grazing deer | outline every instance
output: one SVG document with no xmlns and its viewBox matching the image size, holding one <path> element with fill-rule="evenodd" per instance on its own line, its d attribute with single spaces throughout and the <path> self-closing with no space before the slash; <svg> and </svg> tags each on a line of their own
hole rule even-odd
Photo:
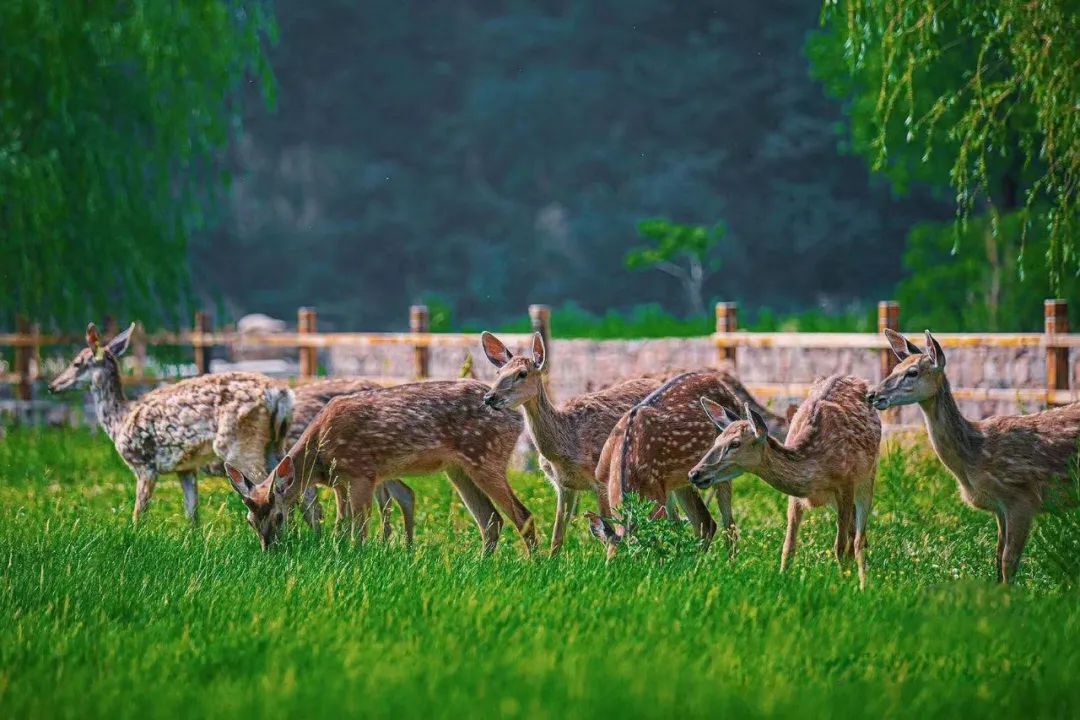
<svg viewBox="0 0 1080 720">
<path fill-rule="evenodd" d="M 699 495 L 689 483 L 688 472 L 711 446 L 716 435 L 715 428 L 709 417 L 701 412 L 700 399 L 705 398 L 734 412 L 746 404 L 768 420 L 769 429 L 780 441 L 787 435 L 788 419 L 771 414 L 755 400 L 730 370 L 725 368 L 717 371 L 698 371 L 681 374 L 669 380 L 621 417 L 605 443 L 596 470 L 597 480 L 607 488 L 611 507 L 619 507 L 626 492 L 632 491 L 658 503 L 675 494 L 699 536 L 708 541 L 715 533 L 716 525 Z M 735 528 L 731 508 L 731 484 L 723 483 L 716 488 L 722 526 L 726 529 L 730 549 L 734 552 Z M 609 547 L 609 557 L 621 537 L 607 519 L 589 513 L 592 533 Z"/>
<path fill-rule="evenodd" d="M 746 404 L 743 419 L 707 398 L 701 402 L 705 412 L 721 431 L 710 449 L 689 473 L 690 480 L 699 490 L 718 483 L 730 483 L 739 473 L 750 472 L 789 497 L 786 535 L 782 551 L 781 570 L 786 570 L 794 556 L 799 525 L 805 509 L 827 504 L 837 508 L 836 559 L 841 562 L 852 553 L 852 542 L 859 575 L 860 589 L 866 584 L 865 548 L 867 523 L 871 509 L 881 434 L 880 418 L 867 403 L 867 383 L 859 377 L 836 375 L 812 384 L 809 395 L 791 420 L 786 443 L 782 443 L 769 436 L 766 420 Z"/>
<path fill-rule="evenodd" d="M 545 369 L 545 345 L 539 332 L 533 336 L 531 357 L 515 356 L 492 333 L 484 332 L 480 338 L 485 355 L 498 371 L 490 390 L 484 397 L 484 404 L 500 410 L 522 408 L 527 429 L 540 457 L 540 467 L 557 492 L 556 516 L 551 541 L 551 553 L 556 554 L 563 544 L 566 528 L 580 492 L 591 490 L 597 492 L 600 515 L 610 516 L 607 488 L 597 482 L 595 470 L 603 445 L 619 418 L 661 384 L 659 378 L 644 378 L 626 381 L 605 389 L 572 398 L 559 408 L 554 407 L 548 397 L 543 376 Z"/>
<path fill-rule="evenodd" d="M 358 378 L 327 378 L 300 385 L 294 390 L 295 400 L 292 425 L 285 439 L 285 447 L 292 447 L 327 403 L 336 397 L 360 392 L 379 391 L 384 387 L 370 380 Z M 406 542 L 411 545 L 414 538 L 414 519 L 415 493 L 409 486 L 397 479 L 390 479 L 379 485 L 375 492 L 375 499 L 380 511 L 383 538 L 388 539 L 392 536 L 391 505 L 395 500 L 402 512 L 406 535 Z M 304 502 L 305 516 L 313 514 L 321 520 L 321 510 L 317 503 L 316 487 L 312 486 L 305 491 Z"/>
<path fill-rule="evenodd" d="M 132 403 L 125 399 L 120 376 L 119 357 L 127 350 L 134 324 L 104 345 L 93 322 L 86 331 L 86 346 L 48 386 L 51 393 L 89 384 L 99 422 L 138 481 L 133 518 L 136 523 L 148 506 L 159 475 L 177 472 L 181 480 L 187 517 L 197 523 L 198 503 L 197 470 L 216 457 L 252 473 L 264 472 L 269 454 L 282 452 L 285 436 L 291 422 L 294 394 L 261 375 L 236 372 L 198 376 L 153 390 Z"/>
<path fill-rule="evenodd" d="M 238 469 L 226 464 L 230 480 L 249 510 L 248 521 L 256 531 L 265 551 L 279 538 L 289 510 L 312 483 L 331 487 L 337 496 L 338 524 L 347 528 L 356 542 L 364 540 L 374 490 L 389 477 L 445 471 L 481 530 L 485 554 L 495 550 L 503 524 L 496 505 L 509 515 L 530 551 L 537 543 L 530 512 L 515 496 L 506 478 L 507 464 L 523 426 L 516 413 L 491 409 L 481 401 L 488 387 L 474 380 L 416 382 L 376 391 L 343 396 L 332 399 L 262 483 L 254 484 Z"/>
<path fill-rule="evenodd" d="M 940 344 L 926 330 L 924 351 L 898 333 L 886 329 L 887 339 L 901 363 L 870 393 L 870 402 L 880 410 L 917 402 L 922 409 L 931 442 L 940 460 L 956 476 L 962 501 L 973 507 L 995 514 L 998 536 L 995 564 L 998 581 L 1008 583 L 1015 575 L 1036 513 L 1056 503 L 1068 502 L 1069 464 L 1076 458 L 1080 426 L 1080 402 L 1028 415 L 991 417 L 981 421 L 969 421 L 960 413 L 945 373 L 946 359 Z"/>
</svg>

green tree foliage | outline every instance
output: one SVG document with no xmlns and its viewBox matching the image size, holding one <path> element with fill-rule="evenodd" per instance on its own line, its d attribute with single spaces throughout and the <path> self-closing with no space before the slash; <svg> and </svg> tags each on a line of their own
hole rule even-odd
<svg viewBox="0 0 1080 720">
<path fill-rule="evenodd" d="M 625 266 L 631 270 L 656 269 L 678 280 L 686 296 L 688 310 L 691 316 L 706 314 L 703 292 L 704 283 L 708 276 L 720 267 L 719 260 L 711 256 L 713 250 L 723 237 L 726 231 L 723 225 L 719 223 L 712 227 L 678 224 L 662 218 L 653 218 L 638 223 L 638 232 L 650 244 L 629 251 L 624 258 Z"/>
<path fill-rule="evenodd" d="M 809 45 L 816 74 L 834 95 L 851 98 L 852 147 L 902 188 L 915 179 L 953 188 L 959 221 L 955 226 L 953 250 L 961 252 L 972 243 L 967 219 L 984 214 L 999 252 L 1011 251 L 1023 257 L 1029 229 L 1039 227 L 1046 239 L 1039 243 L 1040 260 L 1053 288 L 1062 288 L 1066 276 L 1080 273 L 1080 114 L 1075 109 L 1080 92 L 1080 8 L 1074 0 L 1032 3 L 1025 0 L 961 0 L 941 3 L 936 0 L 825 0 L 823 11 L 827 32 Z M 1013 263 L 1021 271 L 1027 264 L 1022 258 Z M 1004 213 L 1017 218 L 1005 225 Z"/>
<path fill-rule="evenodd" d="M 6 0 L 0 4 L 0 294 L 4 295 L 0 323 L 9 323 L 16 311 L 53 326 L 74 327 L 107 313 L 150 323 L 172 320 L 188 296 L 187 238 L 202 224 L 223 179 L 219 156 L 233 129 L 239 108 L 231 100 L 243 80 L 254 76 L 268 92 L 273 84 L 263 45 L 274 35 L 273 21 L 265 4 L 253 0 L 129 1 L 119 3 Z"/>
</svg>

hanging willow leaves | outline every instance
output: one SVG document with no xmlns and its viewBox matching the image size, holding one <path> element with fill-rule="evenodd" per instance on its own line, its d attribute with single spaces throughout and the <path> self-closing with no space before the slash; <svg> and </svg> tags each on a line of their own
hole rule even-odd
<svg viewBox="0 0 1080 720">
<path fill-rule="evenodd" d="M 186 239 L 203 224 L 221 186 L 220 154 L 235 128 L 243 82 L 259 82 L 266 102 L 272 102 L 273 80 L 264 50 L 276 32 L 268 7 L 255 1 L 193 0 L 178 3 L 147 0 L 99 3 L 6 0 L 0 4 L 0 294 L 0 322 L 9 326 L 16 312 L 55 327 L 73 328 L 106 314 L 151 324 L 177 322 L 190 297 Z"/>
<path fill-rule="evenodd" d="M 900 185 L 912 179 L 950 185 L 956 195 L 958 243 L 969 216 L 986 212 L 995 238 L 1001 231 L 1003 213 L 1019 214 L 1022 239 L 1035 222 L 1045 234 L 1045 262 L 1052 286 L 1060 292 L 1063 274 L 1080 274 L 1080 40 L 1080 4 L 1074 0 L 825 0 L 822 15 L 827 34 L 811 41 L 810 52 L 816 74 L 833 94 L 852 98 L 853 147 Z M 1024 268 L 1022 242 L 1018 268 Z M 845 65 L 847 77 L 836 71 Z"/>
</svg>

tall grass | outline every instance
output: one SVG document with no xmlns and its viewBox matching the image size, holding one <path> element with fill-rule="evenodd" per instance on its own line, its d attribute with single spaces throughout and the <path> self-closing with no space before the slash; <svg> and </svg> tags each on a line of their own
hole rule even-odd
<svg viewBox="0 0 1080 720">
<path fill-rule="evenodd" d="M 242 507 L 219 478 L 202 481 L 202 527 L 186 527 L 177 483 L 163 479 L 145 525 L 131 528 L 132 480 L 103 437 L 88 432 L 12 430 L 0 445 L 0 717 L 342 716 L 604 717 L 857 715 L 861 716 L 1076 715 L 1080 598 L 1054 566 L 1052 547 L 1040 536 L 1030 545 L 1018 585 L 1004 589 L 993 584 L 994 520 L 960 505 L 953 482 L 924 448 L 892 447 L 883 458 L 869 540 L 870 587 L 860 594 L 851 569 L 839 569 L 831 559 L 834 514 L 824 509 L 807 515 L 792 571 L 777 573 L 786 501 L 755 478 L 743 477 L 734 484 L 741 552 L 730 561 L 719 543 L 706 553 L 674 543 L 661 553 L 622 554 L 609 564 L 581 518 L 574 521 L 562 556 L 527 558 L 510 530 L 493 558 L 480 559 L 478 533 L 443 477 L 418 478 L 418 538 L 411 552 L 397 540 L 356 547 L 328 532 L 319 538 L 294 523 L 279 551 L 264 554 L 242 519 Z M 516 474 L 513 483 L 544 529 L 550 528 L 554 503 L 550 488 L 534 474 Z"/>
</svg>

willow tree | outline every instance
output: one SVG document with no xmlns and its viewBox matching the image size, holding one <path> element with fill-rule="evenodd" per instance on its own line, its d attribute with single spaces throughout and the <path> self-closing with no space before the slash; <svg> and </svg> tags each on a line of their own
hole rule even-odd
<svg viewBox="0 0 1080 720">
<path fill-rule="evenodd" d="M 853 147 L 900 185 L 911 179 L 947 182 L 956 196 L 958 240 L 972 214 L 987 214 L 994 238 L 1002 231 L 1002 213 L 1018 213 L 1021 237 L 1018 267 L 1023 272 L 1023 240 L 1034 226 L 1045 240 L 1045 264 L 1053 287 L 1060 288 L 1063 274 L 1080 274 L 1080 209 L 1078 203 L 1080 177 L 1080 2 L 1069 0 L 825 0 L 822 16 L 827 35 L 811 42 L 810 51 L 816 72 L 833 93 L 852 99 Z"/>
<path fill-rule="evenodd" d="M 236 125 L 241 90 L 247 81 L 259 82 L 269 103 L 273 84 L 264 49 L 276 31 L 268 8 L 255 0 L 61 2 L 46 0 L 4 0 L 0 5 L 0 296 L 0 322 L 8 324 L 17 312 L 54 326 L 71 327 L 108 313 L 151 323 L 173 320 L 188 298 L 190 280 L 185 241 L 202 224 L 225 177 L 219 159 Z"/>
</svg>

